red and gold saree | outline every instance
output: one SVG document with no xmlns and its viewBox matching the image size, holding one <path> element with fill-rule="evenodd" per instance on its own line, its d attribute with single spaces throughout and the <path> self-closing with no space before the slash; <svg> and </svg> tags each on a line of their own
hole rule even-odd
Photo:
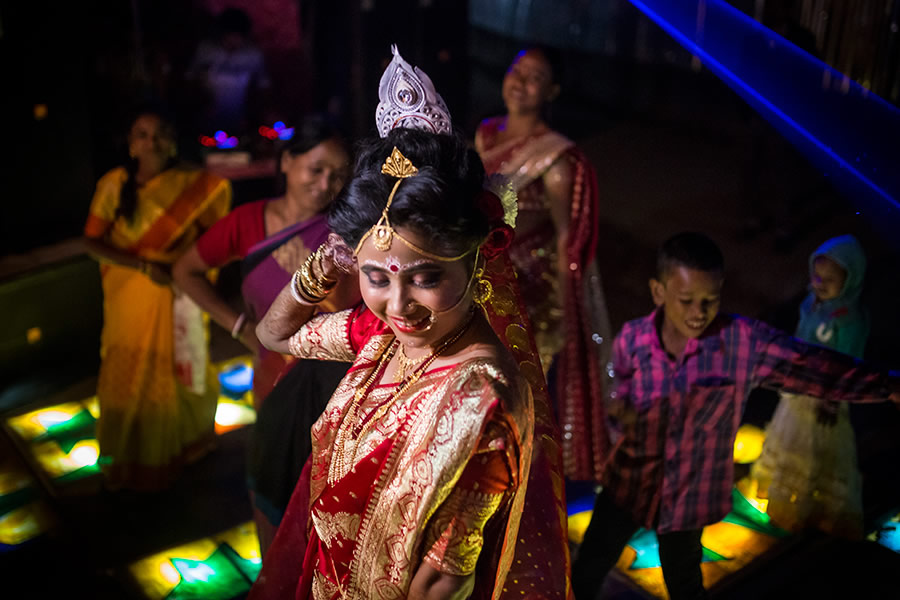
<svg viewBox="0 0 900 600">
<path fill-rule="evenodd" d="M 423 561 L 444 574 L 475 575 L 473 598 L 569 598 L 565 505 L 554 425 L 547 406 L 542 370 L 533 360 L 534 345 L 522 324 L 521 305 L 509 282 L 493 279 L 495 293 L 489 309 L 491 324 L 512 352 L 506 360 L 479 358 L 429 371 L 399 396 L 395 385 L 366 386 L 381 357 L 395 342 L 390 330 L 365 309 L 316 316 L 293 339 L 299 356 L 354 362 L 319 421 L 312 429 L 313 453 L 291 501 L 250 599 L 406 598 L 412 578 Z M 348 423 L 347 414 L 359 414 L 358 420 Z M 364 397 L 356 398 L 360 389 L 371 389 Z"/>
</svg>

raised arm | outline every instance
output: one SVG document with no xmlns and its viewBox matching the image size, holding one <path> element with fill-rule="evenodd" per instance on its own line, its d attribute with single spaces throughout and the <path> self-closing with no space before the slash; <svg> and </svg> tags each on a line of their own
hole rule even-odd
<svg viewBox="0 0 900 600">
<path fill-rule="evenodd" d="M 755 383 L 763 387 L 832 400 L 859 402 L 900 401 L 900 378 L 897 373 L 880 369 L 841 353 L 822 347 L 805 343 L 783 332 L 758 325 L 754 344 L 757 357 L 754 372 Z"/>
<path fill-rule="evenodd" d="M 325 301 L 341 280 L 352 279 L 355 272 L 355 260 L 351 251 L 336 234 L 330 234 L 326 241 L 307 261 L 278 295 L 256 328 L 257 337 L 267 349 L 290 355 L 289 339 L 313 316 L 317 306 Z M 304 268 L 309 272 L 308 278 L 303 272 Z"/>
</svg>

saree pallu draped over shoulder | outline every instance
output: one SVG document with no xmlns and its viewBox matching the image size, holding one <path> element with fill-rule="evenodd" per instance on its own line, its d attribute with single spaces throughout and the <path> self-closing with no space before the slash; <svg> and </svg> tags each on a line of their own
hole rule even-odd
<svg viewBox="0 0 900 600">
<path fill-rule="evenodd" d="M 208 337 L 205 316 L 193 302 L 169 286 L 158 285 L 141 271 L 103 262 L 101 270 L 104 299 L 104 323 L 101 339 L 101 362 L 97 392 L 101 413 L 97 429 L 101 465 L 110 488 L 125 487 L 141 490 L 160 489 L 170 484 L 183 462 L 202 456 L 214 440 L 213 426 L 217 394 L 217 382 L 208 361 L 207 348 Z M 204 229 L 228 212 L 231 195 L 229 182 L 202 171 L 173 168 L 162 173 L 139 188 L 136 210 L 132 221 L 116 215 L 121 191 L 127 175 L 124 169 L 115 169 L 99 180 L 84 234 L 149 261 L 171 265 Z"/>
</svg>

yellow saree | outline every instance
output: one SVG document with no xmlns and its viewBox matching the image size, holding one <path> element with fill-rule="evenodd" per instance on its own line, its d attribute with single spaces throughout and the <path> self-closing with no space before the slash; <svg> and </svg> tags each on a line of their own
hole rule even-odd
<svg viewBox="0 0 900 600">
<path fill-rule="evenodd" d="M 182 463 L 201 457 L 213 442 L 217 384 L 206 355 L 207 331 L 203 313 L 185 297 L 171 287 L 158 285 L 138 270 L 104 262 L 101 267 L 104 296 L 104 323 L 101 339 L 101 361 L 97 393 L 101 410 L 97 433 L 101 454 L 100 461 L 109 486 L 145 490 L 160 489 L 170 484 Z M 121 189 L 128 176 L 123 168 L 113 169 L 99 180 L 84 235 L 153 262 L 172 264 L 206 228 L 227 213 L 231 198 L 230 182 L 201 171 L 176 168 L 166 170 L 139 188 L 137 206 L 131 223 L 116 215 Z"/>
</svg>

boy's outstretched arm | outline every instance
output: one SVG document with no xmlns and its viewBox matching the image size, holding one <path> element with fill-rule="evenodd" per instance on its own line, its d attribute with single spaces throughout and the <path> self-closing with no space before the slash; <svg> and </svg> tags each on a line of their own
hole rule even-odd
<svg viewBox="0 0 900 600">
<path fill-rule="evenodd" d="M 822 347 L 808 344 L 785 333 L 757 323 L 754 342 L 755 362 L 752 382 L 758 386 L 832 400 L 856 402 L 882 402 L 888 400 L 900 403 L 900 373 L 879 368 L 838 352 Z"/>
</svg>

